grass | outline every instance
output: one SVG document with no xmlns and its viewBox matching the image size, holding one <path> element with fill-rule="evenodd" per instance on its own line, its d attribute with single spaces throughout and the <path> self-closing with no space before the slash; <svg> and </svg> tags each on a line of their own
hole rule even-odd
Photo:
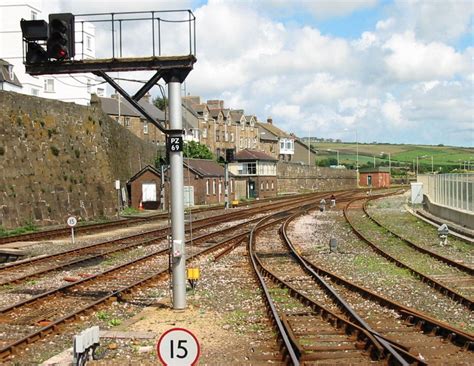
<svg viewBox="0 0 474 366">
<path fill-rule="evenodd" d="M 372 166 L 375 157 L 375 162 L 376 166 L 382 165 L 389 166 L 388 154 L 390 154 L 390 159 L 393 167 L 397 165 L 406 166 L 413 168 L 413 162 L 418 159 L 419 171 L 431 172 L 431 157 L 433 157 L 433 166 L 435 171 L 447 171 L 458 170 L 460 162 L 471 161 L 471 166 L 474 166 L 474 152 L 472 148 L 455 147 L 447 146 L 415 145 L 371 143 L 373 144 L 360 143 L 357 145 L 354 143 L 348 143 L 312 142 L 311 146 L 320 152 L 317 159 L 336 158 L 336 151 L 327 151 L 327 149 L 338 150 L 341 164 L 354 164 L 357 160 L 357 149 L 358 153 L 359 166 L 367 164 Z"/>
<path fill-rule="evenodd" d="M 127 207 L 121 211 L 120 214 L 123 215 L 131 215 L 140 213 L 140 211 L 132 207 Z"/>
<path fill-rule="evenodd" d="M 38 231 L 38 228 L 31 222 L 27 222 L 25 225 L 14 229 L 6 229 L 1 226 L 0 227 L 0 237 L 4 237 L 17 235 L 34 232 Z"/>
<path fill-rule="evenodd" d="M 393 264 L 389 263 L 384 259 L 377 258 L 370 256 L 365 256 L 359 255 L 354 258 L 354 266 L 357 268 L 358 272 L 365 273 L 370 274 L 368 273 L 376 274 L 381 273 L 385 275 L 388 275 L 400 277 L 409 277 L 411 276 L 409 271 L 405 269 L 397 267 Z"/>
</svg>

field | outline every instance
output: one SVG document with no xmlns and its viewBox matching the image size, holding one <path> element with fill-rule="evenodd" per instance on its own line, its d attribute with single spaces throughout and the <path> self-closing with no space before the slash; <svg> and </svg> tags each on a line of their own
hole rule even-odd
<svg viewBox="0 0 474 366">
<path fill-rule="evenodd" d="M 337 155 L 336 151 L 339 151 L 339 158 L 340 164 L 351 166 L 355 166 L 357 159 L 357 149 L 359 157 L 358 159 L 360 167 L 365 166 L 373 167 L 375 161 L 375 166 L 388 166 L 390 161 L 392 167 L 402 167 L 412 170 L 416 169 L 417 159 L 419 172 L 431 172 L 431 170 L 439 172 L 474 171 L 474 148 L 469 148 L 445 146 L 380 144 L 352 143 L 318 142 L 311 142 L 312 148 L 318 151 L 318 160 L 323 161 L 326 159 L 337 160 Z"/>
</svg>

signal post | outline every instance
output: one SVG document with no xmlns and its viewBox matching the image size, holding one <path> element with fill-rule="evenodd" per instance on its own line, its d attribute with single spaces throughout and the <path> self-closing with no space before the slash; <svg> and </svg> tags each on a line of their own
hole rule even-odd
<svg viewBox="0 0 474 366">
<path fill-rule="evenodd" d="M 31 75 L 84 73 L 89 72 L 101 77 L 106 81 L 136 109 L 141 115 L 165 134 L 170 158 L 171 184 L 171 228 L 172 242 L 170 252 L 172 259 L 173 309 L 186 309 L 186 263 L 184 217 L 183 147 L 183 137 L 181 105 L 181 86 L 196 61 L 195 53 L 196 47 L 195 22 L 194 14 L 189 10 L 177 10 L 175 11 L 163 11 L 89 14 L 78 16 L 82 19 L 78 22 L 71 13 L 50 14 L 49 25 L 43 20 L 26 21 L 22 20 L 21 24 L 23 36 L 26 73 Z M 74 59 L 75 51 L 75 24 L 87 22 L 109 22 L 111 31 L 111 54 L 109 58 L 97 59 Z M 189 50 L 183 55 L 164 55 L 160 42 L 161 37 L 160 22 L 166 22 L 166 17 L 170 12 L 183 13 L 184 17 L 179 23 L 188 23 Z M 144 57 L 122 57 L 122 27 L 127 21 L 136 22 L 145 21 L 150 27 L 152 43 L 150 47 L 152 55 Z M 148 114 L 138 102 L 162 77 L 168 85 L 170 112 L 170 125 L 168 129 Z M 153 71 L 157 72 L 132 96 L 117 84 L 107 73 L 129 71 Z M 117 36 L 113 28 L 120 24 L 120 31 Z M 177 24 L 176 17 L 168 22 Z M 142 18 L 137 18 L 138 13 Z M 83 43 L 84 33 L 81 38 Z"/>
</svg>

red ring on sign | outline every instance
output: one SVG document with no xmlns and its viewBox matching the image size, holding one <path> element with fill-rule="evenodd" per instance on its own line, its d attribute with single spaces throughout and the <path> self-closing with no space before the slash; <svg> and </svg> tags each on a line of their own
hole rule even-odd
<svg viewBox="0 0 474 366">
<path fill-rule="evenodd" d="M 175 331 L 183 331 L 187 333 L 192 336 L 192 337 L 195 341 L 197 346 L 197 351 L 196 358 L 192 361 L 191 366 L 195 365 L 199 358 L 200 354 L 200 345 L 196 336 L 190 331 L 184 328 L 180 328 L 176 327 L 177 328 L 172 328 L 163 333 L 157 343 L 156 350 L 158 356 L 161 363 L 166 366 L 168 365 L 162 358 L 159 351 L 160 347 L 160 345 L 164 337 L 169 333 Z"/>
</svg>

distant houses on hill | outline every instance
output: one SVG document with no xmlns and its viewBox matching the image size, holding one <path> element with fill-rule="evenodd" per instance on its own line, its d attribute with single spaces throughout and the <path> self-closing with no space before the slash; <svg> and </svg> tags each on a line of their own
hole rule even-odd
<svg viewBox="0 0 474 366">
<path fill-rule="evenodd" d="M 292 134 L 278 128 L 270 116 L 265 122 L 259 121 L 255 115 L 245 113 L 243 109 L 234 109 L 226 107 L 223 100 L 210 100 L 203 102 L 199 96 L 188 96 L 182 98 L 182 108 L 183 128 L 185 132 L 185 141 L 194 141 L 206 145 L 213 153 L 217 159 L 221 158 L 230 161 L 240 152 L 247 149 L 263 152 L 276 160 L 297 163 L 315 165 L 316 159 L 316 151 L 309 148 L 308 143 Z M 123 99 L 115 95 L 110 98 L 98 97 L 94 95 L 90 104 L 100 103 L 103 111 L 137 136 L 144 140 L 155 144 L 165 146 L 165 136 L 157 127 L 149 123 Z M 140 101 L 141 106 L 160 123 L 165 123 L 167 118 L 166 113 L 157 108 L 151 101 L 148 95 Z"/>
</svg>

